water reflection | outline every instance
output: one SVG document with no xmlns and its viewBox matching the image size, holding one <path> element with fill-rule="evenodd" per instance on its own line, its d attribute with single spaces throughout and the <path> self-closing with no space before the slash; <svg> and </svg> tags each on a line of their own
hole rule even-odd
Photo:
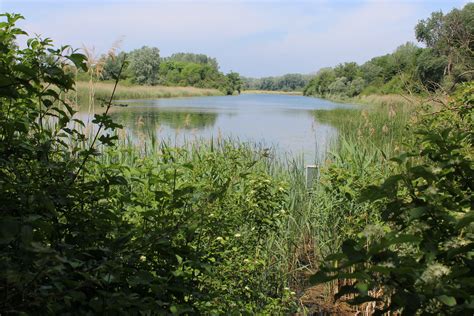
<svg viewBox="0 0 474 316">
<path fill-rule="evenodd" d="M 164 127 L 175 129 L 191 130 L 196 129 L 203 129 L 208 127 L 212 127 L 215 123 L 217 118 L 218 113 L 206 112 L 200 112 L 180 110 L 164 110 L 154 107 L 138 107 L 133 105 L 128 107 L 112 111 L 111 116 L 115 121 L 125 126 L 129 129 L 135 132 L 146 132 L 150 130 L 158 130 Z"/>
<path fill-rule="evenodd" d="M 158 140 L 171 140 L 173 145 L 179 145 L 195 139 L 230 138 L 257 143 L 262 146 L 275 147 L 277 152 L 295 155 L 304 155 L 305 161 L 309 163 L 323 159 L 329 145 L 337 135 L 337 128 L 329 124 L 318 122 L 313 115 L 313 110 L 327 110 L 349 106 L 318 99 L 299 96 L 255 94 L 225 97 L 209 97 L 165 99 L 141 101 L 135 100 L 121 100 L 120 104 L 128 104 L 128 107 L 114 107 L 111 112 L 113 119 L 124 126 L 129 138 L 138 143 L 143 143 L 144 135 L 153 136 Z M 78 115 L 86 121 L 90 118 L 87 113 L 83 112 Z"/>
</svg>

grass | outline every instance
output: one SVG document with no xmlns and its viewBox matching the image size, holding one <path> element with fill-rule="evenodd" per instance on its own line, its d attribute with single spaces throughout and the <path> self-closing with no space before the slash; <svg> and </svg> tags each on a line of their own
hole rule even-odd
<svg viewBox="0 0 474 316">
<path fill-rule="evenodd" d="M 396 96 L 364 96 L 357 99 L 359 104 L 370 104 L 357 109 L 314 110 L 315 119 L 320 122 L 330 124 L 339 130 L 339 140 L 332 145 L 326 161 L 320 164 L 320 178 L 312 188 L 307 188 L 305 183 L 304 164 L 302 157 L 284 158 L 273 153 L 265 154 L 259 144 L 243 143 L 237 140 L 199 140 L 183 145 L 184 148 L 177 149 L 180 155 L 173 158 L 192 165 L 202 165 L 201 158 L 214 152 L 224 157 L 229 153 L 228 148 L 234 148 L 240 152 L 239 163 L 243 165 L 251 165 L 253 160 L 257 162 L 250 172 L 257 174 L 263 172 L 287 185 L 287 193 L 284 211 L 286 216 L 281 219 L 277 230 L 271 233 L 267 239 L 264 248 L 260 250 L 259 258 L 265 258 L 264 262 L 270 262 L 271 266 L 264 267 L 274 278 L 277 273 L 280 287 L 290 287 L 300 300 L 303 296 L 306 303 L 299 302 L 304 311 L 304 304 L 324 306 L 331 305 L 330 299 L 337 288 L 337 284 L 331 283 L 312 292 L 307 289 L 309 276 L 314 273 L 324 257 L 339 250 L 343 240 L 347 237 L 360 233 L 366 225 L 378 221 L 378 214 L 374 214 L 370 205 L 357 202 L 358 190 L 369 184 L 375 183 L 392 172 L 387 158 L 398 153 L 402 146 L 402 142 L 408 135 L 405 127 L 414 113 L 414 108 L 404 98 Z M 173 147 L 166 142 L 156 139 L 151 132 L 149 137 L 145 136 L 138 146 L 122 136 L 119 144 L 120 160 L 103 155 L 105 161 L 123 164 L 133 170 L 142 157 L 158 161 L 161 148 Z M 141 98 L 136 95 L 123 97 L 119 88 L 117 98 Z M 111 85 L 101 83 L 96 86 L 96 93 L 106 85 L 111 90 Z M 138 87 L 145 91 L 164 87 Z M 316 312 L 309 308 L 307 312 Z"/>
<path fill-rule="evenodd" d="M 349 142 L 368 148 L 384 150 L 387 155 L 395 154 L 401 147 L 403 139 L 407 136 L 407 131 L 406 127 L 408 122 L 415 117 L 415 109 L 403 103 L 387 103 L 378 105 L 364 106 L 360 108 L 355 108 L 327 110 L 316 110 L 313 112 L 316 120 L 322 123 L 330 124 L 338 129 L 339 135 Z"/>
<path fill-rule="evenodd" d="M 218 89 L 207 89 L 191 87 L 179 87 L 157 86 L 125 85 L 119 84 L 115 93 L 114 99 L 118 100 L 131 99 L 148 99 L 163 98 L 182 97 L 205 96 L 210 96 L 223 95 Z M 77 98 L 77 104 L 88 104 L 91 95 L 89 91 L 93 91 L 94 99 L 96 100 L 109 98 L 112 93 L 113 87 L 113 83 L 103 82 L 96 82 L 91 86 L 89 82 L 81 81 L 76 82 Z M 72 98 L 76 98 L 75 94 Z"/>
<path fill-rule="evenodd" d="M 329 155 L 327 160 L 320 165 L 320 178 L 312 188 L 307 188 L 305 182 L 304 162 L 302 157 L 283 157 L 271 153 L 266 155 L 262 145 L 251 143 L 243 143 L 235 139 L 213 140 L 199 140 L 185 144 L 179 149 L 180 155 L 175 158 L 191 165 L 199 165 L 198 161 L 212 152 L 227 157 L 229 148 L 237 149 L 241 154 L 238 164 L 251 165 L 253 160 L 258 162 L 248 171 L 255 175 L 263 172 L 279 182 L 286 183 L 287 193 L 284 211 L 286 216 L 280 219 L 278 229 L 269 235 L 259 257 L 273 264 L 266 268 L 278 274 L 281 287 L 290 287 L 298 299 L 304 296 L 309 304 L 331 306 L 330 299 L 338 284 L 333 283 L 318 289 L 317 295 L 312 291 L 308 298 L 308 277 L 314 273 L 324 257 L 339 250 L 343 240 L 347 237 L 360 233 L 367 223 L 377 222 L 379 214 L 373 214 L 371 206 L 357 201 L 357 191 L 364 186 L 375 182 L 391 172 L 387 160 L 379 149 L 368 141 L 372 136 L 364 133 L 356 143 L 356 137 L 348 132 L 342 134 Z M 160 148 L 172 147 L 165 141 L 146 137 L 139 147 L 123 138 L 120 147 L 125 149 L 122 162 L 130 168 L 134 169 L 133 162 L 138 157 L 147 157 L 147 159 L 159 159 Z M 341 125 L 347 124 L 347 112 L 327 112 L 326 120 L 336 120 L 342 117 Z M 368 115 L 369 119 L 380 120 L 378 125 L 382 124 L 384 116 L 378 112 Z M 401 134 L 395 133 L 392 139 L 393 145 L 402 140 L 394 138 Z M 354 118 L 351 123 L 354 127 L 361 122 Z M 401 116 L 397 124 L 402 124 Z"/>
<path fill-rule="evenodd" d="M 411 98 L 403 95 L 395 94 L 389 94 L 385 95 L 379 94 L 363 95 L 359 95 L 354 97 L 350 97 L 334 94 L 329 94 L 322 97 L 325 99 L 336 102 L 343 103 L 347 103 L 361 105 L 368 105 L 372 106 L 376 105 L 385 106 L 411 106 L 415 103 L 419 102 L 421 100 L 418 98 Z"/>
</svg>

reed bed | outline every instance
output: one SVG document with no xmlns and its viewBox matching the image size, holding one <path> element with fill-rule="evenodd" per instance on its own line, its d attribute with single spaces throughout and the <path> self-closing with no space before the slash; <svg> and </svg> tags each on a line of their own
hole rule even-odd
<svg viewBox="0 0 474 316">
<path fill-rule="evenodd" d="M 376 150 L 383 151 L 386 155 L 390 156 L 400 151 L 403 147 L 403 141 L 408 135 L 407 124 L 415 120 L 417 108 L 405 103 L 399 99 L 397 101 L 393 99 L 378 99 L 374 97 L 380 103 L 373 103 L 359 107 L 329 110 L 317 110 L 313 112 L 314 116 L 317 121 L 335 126 L 338 130 L 340 137 L 344 138 L 346 142 L 356 144 L 362 148 L 371 148 L 371 150 Z M 337 147 L 332 150 L 338 151 Z"/>
<path fill-rule="evenodd" d="M 306 186 L 304 158 L 300 156 L 282 156 L 258 143 L 242 142 L 237 139 L 199 139 L 185 144 L 175 149 L 174 161 L 181 161 L 191 165 L 199 165 L 200 160 L 211 153 L 224 157 L 232 151 L 239 151 L 239 163 L 243 165 L 254 165 L 249 172 L 256 174 L 263 173 L 268 174 L 275 180 L 286 184 L 286 204 L 284 210 L 285 216 L 280 219 L 278 229 L 271 233 L 266 241 L 266 245 L 258 255 L 272 265 L 268 269 L 277 274 L 280 286 L 289 288 L 296 293 L 296 299 L 307 295 L 309 276 L 317 271 L 318 266 L 325 256 L 337 252 L 345 238 L 360 233 L 365 225 L 378 221 L 378 214 L 373 214 L 369 204 L 357 203 L 357 189 L 377 181 L 391 172 L 389 164 L 382 151 L 366 142 L 367 147 L 354 142 L 355 137 L 346 138 L 343 134 L 334 145 L 326 160 L 320 163 L 320 178 L 310 187 Z M 136 163 L 140 163 L 142 158 L 159 160 L 163 148 L 174 148 L 171 142 L 144 135 L 144 139 L 137 147 L 137 143 L 122 137 L 119 146 L 120 155 L 110 156 L 106 154 L 101 157 L 108 163 L 122 164 L 133 170 Z M 311 297 L 305 299 L 316 300 L 318 304 L 328 304 L 337 284 L 329 284 L 318 291 L 319 298 Z M 304 311 L 306 307 L 302 305 L 300 311 Z"/>
<path fill-rule="evenodd" d="M 392 94 L 383 95 L 379 94 L 360 95 L 353 97 L 349 97 L 338 95 L 333 95 L 325 95 L 324 98 L 335 102 L 347 103 L 365 105 L 381 105 L 412 106 L 414 102 L 418 101 L 418 98 L 412 99 L 404 95 Z"/>
<path fill-rule="evenodd" d="M 343 240 L 361 232 L 367 224 L 376 223 L 379 219 L 370 206 L 357 201 L 358 190 L 366 185 L 373 184 L 393 172 L 387 157 L 397 154 L 408 134 L 406 126 L 415 113 L 408 103 L 404 103 L 399 99 L 365 97 L 364 102 L 374 102 L 372 105 L 354 109 L 323 110 L 314 112 L 315 120 L 335 126 L 339 131 L 338 140 L 332 144 L 325 160 L 319 162 L 319 179 L 310 187 L 306 186 L 304 158 L 300 156 L 284 156 L 266 148 L 263 144 L 243 142 L 237 139 L 199 139 L 186 143 L 177 149 L 170 141 L 157 139 L 154 133 L 143 135 L 143 139 L 137 143 L 121 133 L 117 148 L 112 155 L 105 151 L 101 157 L 103 163 L 123 165 L 133 171 L 143 158 L 159 161 L 164 148 L 171 148 L 174 155 L 172 160 L 192 165 L 202 165 L 201 158 L 212 154 L 224 157 L 231 152 L 239 152 L 239 164 L 254 166 L 248 171 L 255 174 L 266 173 L 276 180 L 286 184 L 286 203 L 283 211 L 285 216 L 280 219 L 278 228 L 268 236 L 264 247 L 258 255 L 272 265 L 265 268 L 271 278 L 276 278 L 280 287 L 290 288 L 300 300 L 300 308 L 301 312 L 315 312 L 306 306 L 302 298 L 314 305 L 328 304 L 337 284 L 331 283 L 317 290 L 315 294 L 308 294 L 308 277 L 315 272 L 325 256 L 339 251 Z M 106 87 L 111 88 L 109 84 L 96 84 L 96 92 Z M 124 97 L 119 88 L 117 98 L 139 98 L 135 95 Z M 141 87 L 145 91 L 153 87 Z"/>
<path fill-rule="evenodd" d="M 157 86 L 143 86 L 135 85 L 131 86 L 127 85 L 119 84 L 113 98 L 117 100 L 132 99 L 146 99 L 163 98 L 182 97 L 205 96 L 210 96 L 223 95 L 218 89 L 208 89 L 192 87 L 179 87 Z M 113 83 L 103 82 L 95 82 L 91 85 L 89 82 L 81 81 L 76 82 L 77 102 L 79 104 L 87 104 L 90 102 L 91 92 L 95 100 L 102 99 L 108 99 L 112 93 L 113 87 Z M 75 94 L 72 98 L 76 98 Z"/>
</svg>

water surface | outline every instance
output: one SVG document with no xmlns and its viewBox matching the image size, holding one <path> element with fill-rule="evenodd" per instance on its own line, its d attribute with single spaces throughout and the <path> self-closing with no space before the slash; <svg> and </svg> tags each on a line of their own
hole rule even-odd
<svg viewBox="0 0 474 316">
<path fill-rule="evenodd" d="M 315 161 L 323 157 L 328 145 L 337 135 L 337 129 L 330 125 L 318 123 L 313 114 L 314 110 L 341 108 L 349 106 L 320 99 L 301 96 L 287 95 L 255 94 L 243 94 L 238 96 L 230 96 L 179 98 L 148 100 L 121 100 L 119 104 L 127 104 L 127 107 L 114 107 L 110 114 L 114 120 L 124 125 L 131 138 L 137 141 L 153 134 L 159 139 L 165 139 L 177 145 L 198 139 L 223 138 L 231 138 L 258 143 L 264 146 L 276 148 L 277 152 L 295 155 L 303 155 L 306 162 Z M 87 119 L 87 112 L 78 113 L 83 119 Z"/>
</svg>

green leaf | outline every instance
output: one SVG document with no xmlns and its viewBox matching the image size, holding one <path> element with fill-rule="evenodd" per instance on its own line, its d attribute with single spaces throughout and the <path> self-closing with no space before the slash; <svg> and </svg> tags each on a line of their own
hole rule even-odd
<svg viewBox="0 0 474 316">
<path fill-rule="evenodd" d="M 455 298 L 451 296 L 441 295 L 442 296 L 438 296 L 438 299 L 444 304 L 451 307 L 456 305 L 457 303 Z"/>
<path fill-rule="evenodd" d="M 87 63 L 86 65 L 87 58 L 85 55 L 77 53 L 70 54 L 72 55 L 66 56 L 66 57 L 73 62 L 76 67 L 81 69 L 86 72 L 87 72 Z"/>
</svg>

